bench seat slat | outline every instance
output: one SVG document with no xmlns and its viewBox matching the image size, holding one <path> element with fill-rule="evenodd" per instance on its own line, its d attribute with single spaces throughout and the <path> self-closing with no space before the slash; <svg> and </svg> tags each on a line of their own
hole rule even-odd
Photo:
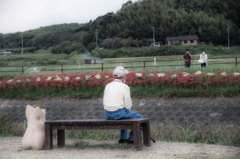
<svg viewBox="0 0 240 159">
<path fill-rule="evenodd" d="M 68 130 L 73 129 L 84 130 L 99 129 L 132 129 L 132 125 L 90 125 L 92 126 L 86 125 L 63 125 L 65 126 L 59 125 L 54 125 L 50 128 L 57 130 L 68 129 Z"/>
<path fill-rule="evenodd" d="M 147 121 L 149 119 L 143 118 L 139 119 L 131 119 L 117 120 L 113 120 L 99 119 L 95 119 L 79 120 L 59 120 L 47 121 L 44 123 L 57 124 L 65 124 L 63 125 L 72 124 L 79 124 L 83 125 L 85 124 L 89 125 L 94 124 L 94 125 L 99 124 L 115 124 L 113 125 L 118 124 L 132 124 L 134 121 L 142 123 Z"/>
</svg>

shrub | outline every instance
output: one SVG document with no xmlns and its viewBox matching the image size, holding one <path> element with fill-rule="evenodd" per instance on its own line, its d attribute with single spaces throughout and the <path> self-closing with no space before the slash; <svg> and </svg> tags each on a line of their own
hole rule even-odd
<svg viewBox="0 0 240 159">
<path fill-rule="evenodd" d="M 151 47 L 133 48 L 128 48 L 110 49 L 102 49 L 96 50 L 96 49 L 91 52 L 92 55 L 96 57 L 99 57 L 100 54 L 101 58 L 108 58 L 127 57 L 136 57 L 157 56 L 176 55 L 183 55 L 185 51 L 185 49 L 181 47 L 171 46 L 164 46 L 162 47 L 155 47 L 157 48 Z"/>
<path fill-rule="evenodd" d="M 138 46 L 139 45 L 139 41 L 137 40 L 135 40 L 131 38 L 124 39 L 117 37 L 113 37 L 115 38 L 108 38 L 103 41 L 100 46 L 104 48 L 111 49 L 119 48 L 124 47 Z"/>
<path fill-rule="evenodd" d="M 96 43 L 91 42 L 91 44 L 90 42 L 87 46 L 87 49 L 90 51 L 96 48 Z"/>
<path fill-rule="evenodd" d="M 80 42 L 74 42 L 66 41 L 64 42 L 63 42 L 59 44 L 54 46 L 51 51 L 53 51 L 51 52 L 57 54 L 64 53 L 69 54 L 74 51 L 77 51 L 78 53 L 82 53 L 86 51 L 86 49 L 82 43 Z"/>
<path fill-rule="evenodd" d="M 182 55 L 184 54 L 186 49 L 190 49 L 191 54 L 196 55 L 197 53 L 197 55 L 201 54 L 202 49 L 204 48 L 209 56 L 209 57 L 213 57 L 217 55 L 223 55 L 230 54 L 233 56 L 239 56 L 238 52 L 239 52 L 240 47 L 239 46 L 235 46 L 230 49 L 226 49 L 222 47 L 218 46 L 214 47 L 215 46 L 205 45 L 204 47 L 199 45 L 200 46 L 179 46 L 173 45 L 167 46 L 169 45 L 163 45 L 165 46 L 157 47 L 124 47 L 116 49 L 104 49 L 100 50 L 95 49 L 91 51 L 92 55 L 98 57 L 99 57 L 99 53 L 100 54 L 102 58 L 108 58 L 127 57 L 137 57 L 156 56 L 176 55 Z M 138 45 L 137 43 L 136 41 L 136 45 Z"/>
</svg>

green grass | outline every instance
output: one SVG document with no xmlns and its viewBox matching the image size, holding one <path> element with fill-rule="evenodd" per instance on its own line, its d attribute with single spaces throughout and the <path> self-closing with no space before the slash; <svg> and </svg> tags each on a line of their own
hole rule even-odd
<svg viewBox="0 0 240 159">
<path fill-rule="evenodd" d="M 53 97 L 72 98 L 78 98 L 80 99 L 85 98 L 102 97 L 102 92 L 103 94 L 104 88 L 102 87 L 94 88 L 86 87 L 83 87 L 79 88 L 74 88 L 58 89 L 52 88 L 54 89 L 49 88 L 49 89 L 44 88 L 34 89 L 35 90 L 27 89 L 13 89 L 9 91 L 0 91 L 0 94 L 1 98 L 16 99 L 39 99 Z"/>
<path fill-rule="evenodd" d="M 142 62 L 146 61 L 147 66 L 154 66 L 154 59 L 155 57 L 137 57 L 139 58 L 134 57 L 131 57 L 127 58 L 113 58 L 103 59 L 104 62 L 111 63 L 121 63 L 130 62 L 128 63 L 134 64 L 136 62 L 135 64 L 141 63 L 144 63 Z M 182 60 L 182 56 L 156 56 L 156 63 L 157 66 L 168 65 L 179 65 L 184 66 L 184 61 Z M 235 58 L 234 56 L 230 56 L 228 57 L 216 57 L 219 59 L 211 58 L 207 60 L 209 61 L 207 61 L 209 65 L 213 64 L 224 63 L 228 63 L 234 65 L 235 65 Z M 195 64 L 201 66 L 198 63 L 199 56 L 193 55 L 192 65 L 193 64 Z M 240 57 L 239 55 L 238 59 L 238 61 Z M 239 60 L 238 62 L 240 62 Z M 143 64 L 142 65 L 143 67 Z"/>
<path fill-rule="evenodd" d="M 82 64 L 84 60 L 84 57 L 80 54 L 74 54 L 67 59 L 72 60 L 74 60 L 78 62 L 80 61 Z"/>
<path fill-rule="evenodd" d="M 233 125 L 230 123 L 223 123 L 219 125 L 214 125 L 209 121 L 204 121 L 198 125 L 192 124 L 190 124 L 182 126 L 172 122 L 167 124 L 165 127 L 159 126 L 154 127 L 151 131 L 153 136 L 158 140 L 170 142 L 174 142 L 178 141 L 179 142 L 200 143 L 213 144 L 217 144 L 231 146 L 236 146 L 240 147 L 240 127 L 237 125 Z"/>
<path fill-rule="evenodd" d="M 19 54 L 9 55 L 7 56 L 1 55 L 0 62 L 1 62 L 1 66 L 25 66 L 50 64 L 56 64 L 60 62 L 65 62 L 65 60 L 68 55 L 64 54 L 57 54 L 59 55 L 51 54 L 46 54 L 40 53 L 42 54 L 25 53 L 27 54 Z"/>
<path fill-rule="evenodd" d="M 208 121 L 204 121 L 203 123 L 197 124 L 190 123 L 186 125 L 180 125 L 176 123 L 172 122 L 164 124 L 166 126 L 162 126 L 160 122 L 159 125 L 151 125 L 151 134 L 154 139 L 158 141 L 177 142 L 201 143 L 212 144 L 217 144 L 231 146 L 236 146 L 240 147 L 240 127 L 231 123 L 227 123 L 223 122 L 222 124 L 215 125 Z M 102 143 L 98 144 L 92 144 L 89 140 L 96 141 L 113 141 L 117 142 L 119 138 L 119 130 L 66 130 L 66 137 L 74 141 L 74 143 L 72 146 L 80 149 L 91 148 L 116 149 L 127 149 L 132 148 L 132 145 L 123 144 L 125 145 L 114 144 L 107 142 Z M 4 116 L 0 116 L 0 137 L 11 136 L 22 136 L 26 129 L 26 123 L 15 123 L 11 121 L 9 117 Z"/>
<path fill-rule="evenodd" d="M 0 55 L 0 66 L 27 66 L 32 67 L 35 65 L 54 65 L 59 64 L 57 65 L 64 64 L 78 64 L 79 62 L 83 64 L 84 60 L 84 58 L 80 55 L 82 54 L 77 54 L 73 53 L 68 55 L 64 54 L 53 54 L 48 50 L 39 50 L 34 53 L 15 54 L 9 55 Z"/>
<path fill-rule="evenodd" d="M 63 63 L 63 73 L 74 73 L 91 71 L 94 72 L 98 72 L 102 71 L 102 64 L 90 65 L 84 65 L 84 59 L 81 54 L 77 54 L 73 53 L 69 55 L 63 54 L 51 54 L 51 48 L 45 50 L 43 49 L 38 50 L 34 53 L 15 54 L 8 56 L 0 56 L 0 71 L 6 71 L 7 73 L 0 72 L 0 76 L 7 75 L 11 76 L 14 74 L 22 73 L 22 65 L 24 70 L 36 67 L 40 69 L 40 74 L 51 73 L 61 73 L 62 65 Z M 110 72 L 117 66 L 123 66 L 127 68 L 131 71 L 140 72 L 138 71 L 156 69 L 162 72 L 169 71 L 178 72 L 183 71 L 184 63 L 182 59 L 182 55 L 174 55 L 170 56 L 156 56 L 158 61 L 155 66 L 153 61 L 154 57 L 153 56 L 143 57 L 134 57 L 114 58 L 110 58 L 100 59 L 105 62 L 104 67 L 104 72 Z M 215 46 L 208 45 L 204 46 L 189 46 L 191 51 L 194 55 L 192 62 L 192 68 L 187 70 L 191 72 L 194 70 L 199 70 L 201 65 L 197 63 L 198 58 L 202 48 L 205 48 L 209 58 L 208 63 L 210 68 L 205 70 L 209 71 L 216 71 L 220 70 L 227 71 L 239 71 L 240 69 L 239 67 L 235 67 L 235 58 L 210 59 L 210 58 L 231 57 L 240 56 L 240 46 L 233 46 L 230 50 L 226 49 L 222 46 Z M 177 46 L 184 51 L 185 46 Z M 144 62 L 138 62 L 141 61 L 147 61 L 144 69 Z M 240 59 L 238 59 L 238 65 L 240 65 Z M 167 60 L 176 60 L 174 61 L 165 61 Z M 223 63 L 228 63 L 225 65 L 221 64 Z M 132 48 L 124 48 L 127 49 L 134 49 Z M 31 73 L 25 73 L 26 74 L 33 74 Z"/>
<path fill-rule="evenodd" d="M 218 85 L 202 86 L 186 87 L 164 86 L 159 85 L 153 86 L 131 86 L 131 96 L 136 98 L 149 97 L 165 97 L 169 98 L 176 97 L 215 97 L 219 96 L 230 97 L 236 97 L 240 96 L 240 88 L 239 84 L 234 84 L 232 85 Z M 1 98 L 12 99 L 38 99 L 54 97 L 71 98 L 76 98 L 80 99 L 87 98 L 102 98 L 104 90 L 104 87 L 89 87 L 85 86 L 85 87 L 61 88 L 49 88 L 47 89 L 43 87 L 36 88 L 30 89 L 27 88 L 23 89 L 14 88 L 10 90 L 4 91 L 0 91 Z"/>
<path fill-rule="evenodd" d="M 200 70 L 208 72 L 216 72 L 220 70 L 227 72 L 239 72 L 240 70 L 240 63 L 238 63 L 238 66 L 235 66 L 235 62 L 234 59 L 220 59 L 216 60 L 209 60 L 208 64 L 208 68 L 206 68 L 202 69 L 198 63 L 193 61 L 192 66 L 191 68 L 185 69 L 184 67 L 184 63 L 181 61 L 171 61 L 157 62 L 157 65 L 154 65 L 154 62 L 146 62 L 145 65 L 145 69 L 144 66 L 144 62 L 137 62 L 123 63 L 119 62 L 113 63 L 108 63 L 103 65 L 104 69 L 103 72 L 111 72 L 114 68 L 118 66 L 122 66 L 126 67 L 129 71 L 134 72 L 157 70 L 161 72 L 171 71 L 176 72 L 182 72 L 180 71 L 188 72 L 192 72 Z M 91 65 L 85 65 L 80 62 L 80 66 L 79 64 L 64 64 L 63 67 L 63 72 L 66 73 L 72 73 L 89 72 L 87 71 L 96 72 L 102 72 L 102 66 L 101 64 Z M 24 66 L 23 70 L 27 70 L 27 69 L 36 67 L 36 68 L 40 69 L 40 72 L 36 74 L 57 73 L 61 73 L 62 68 L 61 64 L 54 65 L 38 66 L 39 65 Z M 22 73 L 22 67 L 0 67 L 0 71 L 7 71 L 5 72 L 0 74 L 0 78 L 4 73 L 4 76 L 12 76 L 13 74 L 18 75 L 16 74 Z M 32 73 L 26 72 L 24 74 L 35 74 L 37 73 Z M 229 63 L 227 64 L 220 64 L 222 63 Z"/>
<path fill-rule="evenodd" d="M 223 123 L 219 125 L 214 125 L 209 121 L 205 121 L 197 125 L 194 124 L 180 125 L 172 122 L 165 124 L 165 126 L 152 125 L 151 132 L 152 137 L 157 141 L 178 142 L 200 143 L 213 144 L 217 144 L 231 146 L 236 146 L 240 147 L 240 140 L 239 135 L 240 131 L 240 127 L 236 125 L 232 125 L 231 123 Z M 87 140 L 111 141 L 113 140 L 117 142 L 119 138 L 119 131 L 109 130 L 84 130 L 80 131 L 76 130 L 71 130 L 66 132 L 66 136 L 71 139 L 75 141 L 75 146 L 79 148 L 90 147 L 94 148 L 94 145 L 90 145 L 90 144 Z M 113 147 L 113 148 L 117 145 L 111 144 L 112 145 L 107 144 L 106 146 L 109 148 Z M 101 148 L 102 144 L 101 146 L 98 148 Z"/>
<path fill-rule="evenodd" d="M 214 57 L 225 56 L 239 56 L 240 50 L 240 46 L 234 46 L 229 49 L 223 46 L 204 45 L 190 46 L 169 46 L 165 45 L 157 48 L 147 47 L 140 47 L 138 48 L 130 47 L 115 49 L 101 49 L 99 50 L 95 49 L 91 51 L 91 55 L 97 57 L 101 56 L 103 58 L 116 58 L 140 57 L 144 57 L 148 58 L 150 56 L 159 56 L 176 55 L 180 57 L 184 54 L 186 49 L 190 49 L 191 54 L 199 56 L 203 50 L 201 49 L 205 49 L 207 54 L 212 58 Z"/>
<path fill-rule="evenodd" d="M 217 144 L 231 146 L 236 146 L 240 147 L 240 128 L 238 125 L 234 125 L 230 123 L 224 123 L 217 125 L 212 124 L 210 121 L 205 121 L 197 125 L 192 123 L 185 125 L 180 125 L 173 122 L 166 123 L 165 126 L 152 125 L 151 132 L 152 137 L 157 141 L 178 142 L 200 143 L 213 144 Z M 90 144 L 85 140 L 98 140 L 111 141 L 113 140 L 117 142 L 119 135 L 119 131 L 113 130 L 84 130 L 80 131 L 76 130 L 71 130 L 66 132 L 66 136 L 70 139 L 76 141 L 75 146 L 79 148 L 84 148 L 84 146 L 89 147 L 95 146 Z M 110 148 L 113 147 L 113 148 L 117 145 L 109 145 L 105 145 Z"/>
<path fill-rule="evenodd" d="M 10 117 L 5 116 L 1 116 L 0 114 L 0 137 L 13 136 L 22 136 L 26 128 L 26 124 L 25 122 L 23 123 L 15 123 L 10 120 Z"/>
<path fill-rule="evenodd" d="M 189 88 L 181 88 L 172 86 L 166 87 L 157 86 L 153 87 L 143 87 L 139 86 L 133 87 L 131 89 L 131 95 L 134 97 L 140 98 L 145 97 L 166 97 L 170 98 L 175 97 L 215 97 L 219 96 L 230 97 L 239 96 L 240 94 L 240 86 L 236 85 L 232 85 L 234 86 L 206 86 L 204 87 L 200 86 Z"/>
</svg>

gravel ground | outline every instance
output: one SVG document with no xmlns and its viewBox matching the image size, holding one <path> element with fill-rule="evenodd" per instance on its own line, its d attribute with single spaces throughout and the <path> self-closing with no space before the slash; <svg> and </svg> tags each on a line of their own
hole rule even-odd
<svg viewBox="0 0 240 159">
<path fill-rule="evenodd" d="M 105 159 L 121 158 L 134 159 L 209 159 L 240 159 L 240 147 L 224 146 L 218 145 L 196 144 L 182 143 L 162 142 L 158 142 L 154 144 L 150 147 L 143 147 L 143 151 L 137 151 L 133 149 L 102 149 L 98 148 L 90 149 L 77 149 L 72 147 L 72 141 L 66 140 L 66 148 L 56 148 L 55 146 L 53 150 L 21 150 L 21 137 L 0 137 L 0 159 L 68 159 Z M 115 141 L 110 141 L 110 143 L 115 143 Z M 90 141 L 90 145 L 93 141 Z"/>
</svg>

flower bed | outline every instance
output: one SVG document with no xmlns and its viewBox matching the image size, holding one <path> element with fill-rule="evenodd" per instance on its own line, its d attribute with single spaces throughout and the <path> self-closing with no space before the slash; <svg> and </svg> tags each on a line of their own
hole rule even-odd
<svg viewBox="0 0 240 159">
<path fill-rule="evenodd" d="M 202 85 L 200 86 L 220 84 L 222 85 L 227 84 L 240 84 L 240 73 L 228 73 L 224 72 L 210 73 L 200 72 L 200 71 L 190 74 L 185 72 L 181 72 L 175 73 L 169 71 L 164 73 L 154 72 L 148 73 L 144 72 L 140 73 L 130 72 L 127 78 L 128 78 L 126 83 L 130 86 L 134 86 L 138 85 L 143 86 L 153 86 L 157 85 L 166 86 L 187 87 L 191 87 L 195 85 Z M 12 79 L 9 77 L 4 78 L 0 83 L 0 90 L 7 90 L 15 88 L 29 88 L 29 89 L 42 87 L 47 88 L 54 88 L 56 87 L 61 88 L 84 87 L 82 86 L 95 87 L 103 87 L 114 79 L 112 73 L 105 73 L 99 74 L 88 72 L 89 73 L 73 74 L 50 74 L 29 76 L 23 75 L 18 75 L 16 78 Z"/>
<path fill-rule="evenodd" d="M 230 96 L 235 96 L 240 94 L 238 88 L 240 84 L 240 73 L 237 72 L 233 73 L 225 72 L 207 73 L 199 71 L 194 73 L 190 74 L 186 72 L 182 72 L 174 73 L 169 71 L 164 73 L 156 72 L 144 72 L 144 71 L 140 73 L 130 72 L 126 83 L 132 88 L 133 95 L 136 94 L 141 97 L 144 93 L 148 92 L 148 95 L 153 94 L 161 96 L 176 96 L 194 96 L 190 94 L 201 92 L 195 90 L 191 92 L 188 90 L 198 89 L 205 93 L 208 91 L 207 94 L 210 96 L 212 92 L 216 93 L 213 95 L 222 95 L 223 90 L 227 96 L 230 92 Z M 101 97 L 105 85 L 113 81 L 113 77 L 112 73 L 98 73 L 87 72 L 89 73 L 73 74 L 58 74 L 32 75 L 27 76 L 25 75 L 17 75 L 17 77 L 13 79 L 9 77 L 3 78 L 0 82 L 0 95 L 3 97 L 8 97 L 15 98 L 15 96 L 24 96 L 20 95 L 28 92 L 28 96 L 32 96 L 38 92 L 43 96 L 46 94 L 45 96 L 59 96 L 62 92 L 62 96 L 71 96 L 70 93 L 74 97 L 79 95 L 81 93 L 83 94 L 88 93 L 87 97 L 96 96 Z M 143 87 L 145 92 L 141 92 Z M 161 94 L 161 91 L 165 91 L 165 93 Z M 67 90 L 64 95 L 63 92 Z M 183 94 L 185 90 L 187 93 Z M 167 89 L 169 91 L 166 93 Z M 163 88 L 165 89 L 158 89 Z"/>
</svg>

